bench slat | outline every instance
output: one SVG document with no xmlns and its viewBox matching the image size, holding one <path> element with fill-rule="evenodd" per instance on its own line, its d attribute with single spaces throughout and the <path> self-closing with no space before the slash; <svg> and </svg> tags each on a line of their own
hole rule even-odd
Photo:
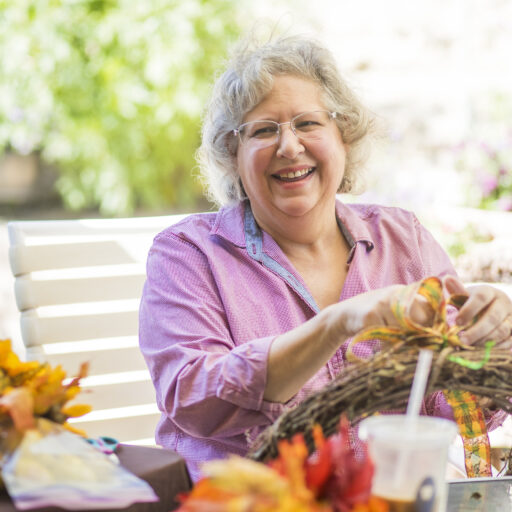
<svg viewBox="0 0 512 512">
<path fill-rule="evenodd" d="M 85 302 L 106 301 L 140 297 L 145 279 L 145 273 L 142 266 L 140 273 L 131 275 L 108 276 L 46 280 L 37 280 L 29 275 L 24 275 L 15 280 L 15 292 L 19 310 L 23 311 L 33 308 L 44 306 Z"/>
<path fill-rule="evenodd" d="M 21 328 L 25 346 L 30 347 L 45 344 L 119 336 L 128 336 L 136 334 L 138 330 L 138 310 L 111 313 L 83 315 L 74 315 L 59 317 L 40 318 L 33 309 L 22 313 L 21 318 Z"/>
</svg>

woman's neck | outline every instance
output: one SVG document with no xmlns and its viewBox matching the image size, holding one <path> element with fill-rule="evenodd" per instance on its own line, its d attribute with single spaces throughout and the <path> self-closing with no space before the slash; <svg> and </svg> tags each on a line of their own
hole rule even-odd
<svg viewBox="0 0 512 512">
<path fill-rule="evenodd" d="M 278 222 L 266 223 L 255 216 L 258 225 L 271 236 L 290 259 L 301 258 L 317 258 L 337 245 L 341 242 L 345 243 L 344 238 L 338 226 L 334 207 L 330 213 L 324 212 L 320 215 L 316 215 L 312 212 L 300 217 L 287 217 L 285 222 Z"/>
</svg>

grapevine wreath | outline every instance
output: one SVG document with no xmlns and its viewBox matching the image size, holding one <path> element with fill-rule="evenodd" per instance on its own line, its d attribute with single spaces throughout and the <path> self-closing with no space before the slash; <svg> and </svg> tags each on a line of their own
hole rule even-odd
<svg viewBox="0 0 512 512">
<path fill-rule="evenodd" d="M 420 349 L 431 349 L 434 354 L 426 392 L 443 391 L 448 402 L 452 407 L 464 445 L 466 470 L 469 476 L 490 476 L 490 449 L 484 416 L 477 397 L 486 397 L 492 400 L 493 407 L 512 413 L 512 352 L 508 349 L 495 348 L 491 339 L 483 346 L 470 346 L 462 344 L 457 334 L 469 326 L 448 325 L 447 320 L 447 304 L 459 309 L 468 297 L 459 295 L 445 299 L 441 282 L 437 277 L 429 277 L 420 282 L 405 287 L 391 308 L 400 326 L 373 327 L 359 333 L 350 343 L 347 350 L 347 357 L 352 363 L 335 379 L 322 389 L 312 394 L 296 407 L 285 412 L 254 441 L 248 457 L 259 462 L 274 459 L 278 454 L 278 441 L 292 438 L 296 433 L 303 433 L 309 452 L 314 451 L 313 428 L 319 424 L 327 438 L 336 432 L 342 413 L 354 425 L 364 418 L 375 413 L 405 408 L 408 399 Z M 416 324 L 407 315 L 408 307 L 416 294 L 423 296 L 434 310 L 432 326 L 426 327 Z M 360 360 L 353 353 L 354 346 L 363 341 L 380 339 L 380 349 L 370 359 Z"/>
</svg>

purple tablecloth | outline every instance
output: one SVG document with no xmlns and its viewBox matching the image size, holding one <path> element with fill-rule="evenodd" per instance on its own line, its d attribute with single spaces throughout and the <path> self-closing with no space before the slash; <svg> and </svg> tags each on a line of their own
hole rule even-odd
<svg viewBox="0 0 512 512">
<path fill-rule="evenodd" d="M 172 451 L 158 448 L 129 445 L 119 445 L 116 452 L 122 465 L 127 469 L 150 484 L 160 499 L 157 503 L 137 503 L 123 509 L 109 509 L 109 512 L 122 510 L 124 512 L 167 512 L 177 508 L 178 504 L 175 500 L 177 494 L 191 490 L 191 484 L 185 462 L 179 455 Z M 16 512 L 16 508 L 4 489 L 0 495 L 0 512 Z M 57 512 L 63 510 L 56 507 L 46 507 L 48 508 L 32 509 L 38 512 Z M 106 512 L 97 509 L 95 512 Z"/>
</svg>

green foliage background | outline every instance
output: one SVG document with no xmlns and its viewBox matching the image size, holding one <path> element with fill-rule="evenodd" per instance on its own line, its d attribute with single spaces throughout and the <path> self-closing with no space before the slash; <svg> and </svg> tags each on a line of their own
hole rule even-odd
<svg viewBox="0 0 512 512">
<path fill-rule="evenodd" d="M 238 13 L 243 3 L 230 0 L 17 0 L 0 0 L 0 151 L 14 151 L 25 155 L 37 150 L 46 162 L 56 165 L 59 172 L 57 186 L 66 206 L 73 209 L 98 208 L 105 214 L 131 213 L 137 208 L 164 209 L 193 209 L 203 195 L 196 177 L 194 155 L 199 143 L 200 116 L 216 69 L 226 56 L 228 46 L 239 34 Z"/>
</svg>

